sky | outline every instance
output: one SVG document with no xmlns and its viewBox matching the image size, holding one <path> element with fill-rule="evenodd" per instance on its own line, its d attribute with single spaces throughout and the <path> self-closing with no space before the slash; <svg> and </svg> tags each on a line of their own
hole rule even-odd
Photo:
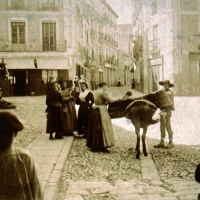
<svg viewBox="0 0 200 200">
<path fill-rule="evenodd" d="M 118 20 L 118 24 L 124 24 L 131 23 L 132 15 L 132 8 L 131 1 L 129 0 L 106 0 L 107 2 L 113 9 L 118 15 L 119 16 Z"/>
</svg>

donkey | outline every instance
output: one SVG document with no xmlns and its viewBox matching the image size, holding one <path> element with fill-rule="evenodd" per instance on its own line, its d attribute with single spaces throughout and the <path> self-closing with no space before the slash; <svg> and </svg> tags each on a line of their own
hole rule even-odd
<svg viewBox="0 0 200 200">
<path fill-rule="evenodd" d="M 142 144 L 144 156 L 147 156 L 146 145 L 145 141 L 146 137 L 147 129 L 149 125 L 154 124 L 158 122 L 158 120 L 153 120 L 152 118 L 155 113 L 157 109 L 156 105 L 149 101 L 145 99 L 141 99 L 137 100 L 131 99 L 133 100 L 124 100 L 119 102 L 115 102 L 111 104 L 109 104 L 108 110 L 110 114 L 111 118 L 116 118 L 125 117 L 131 120 L 131 121 L 135 128 L 135 132 L 137 137 L 136 150 L 135 148 L 136 154 L 136 158 L 139 159 L 140 157 L 140 128 L 143 128 L 142 140 Z"/>
</svg>

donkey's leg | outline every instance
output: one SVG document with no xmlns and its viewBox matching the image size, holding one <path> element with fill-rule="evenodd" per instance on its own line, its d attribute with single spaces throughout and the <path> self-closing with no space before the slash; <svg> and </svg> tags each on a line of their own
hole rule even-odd
<svg viewBox="0 0 200 200">
<path fill-rule="evenodd" d="M 137 138 L 136 151 L 136 158 L 139 159 L 140 155 L 140 126 L 136 125 L 135 127 L 135 131 Z"/>
<path fill-rule="evenodd" d="M 146 145 L 146 135 L 147 131 L 147 127 L 146 125 L 143 129 L 142 139 L 142 143 L 144 156 L 147 156 Z"/>
</svg>

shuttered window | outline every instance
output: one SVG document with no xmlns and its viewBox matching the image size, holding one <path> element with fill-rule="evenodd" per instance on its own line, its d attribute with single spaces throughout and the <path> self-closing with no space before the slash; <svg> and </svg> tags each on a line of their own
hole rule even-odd
<svg viewBox="0 0 200 200">
<path fill-rule="evenodd" d="M 24 44 L 25 42 L 25 22 L 11 22 L 12 38 L 12 44 Z"/>
<path fill-rule="evenodd" d="M 44 22 L 42 23 L 43 39 L 43 50 L 45 51 L 49 51 L 56 50 L 56 23 L 52 22 Z"/>
</svg>

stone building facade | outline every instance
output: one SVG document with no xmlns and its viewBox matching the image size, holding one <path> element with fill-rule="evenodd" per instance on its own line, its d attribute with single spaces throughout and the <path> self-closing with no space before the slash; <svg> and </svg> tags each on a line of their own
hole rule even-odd
<svg viewBox="0 0 200 200">
<path fill-rule="evenodd" d="M 133 55 L 133 35 L 132 37 L 133 28 L 132 24 L 118 24 L 118 42 L 119 66 L 120 66 L 118 69 L 118 77 L 123 85 L 127 86 L 131 85 L 132 81 L 132 80 L 134 77 L 135 70 Z"/>
<path fill-rule="evenodd" d="M 92 78 L 97 82 L 105 80 L 110 85 L 114 85 L 117 78 L 117 50 L 118 46 L 117 37 L 117 15 L 105 0 L 91 1 L 93 0 L 53 0 L 49 1 L 45 0 L 10 0 L 6 1 L 0 0 L 0 29 L 1 33 L 0 38 L 0 56 L 7 65 L 10 75 L 10 80 L 0 80 L 1 87 L 3 91 L 3 96 L 21 96 L 33 94 L 38 95 L 45 94 L 45 84 L 48 80 L 50 75 L 54 75 L 59 80 L 72 78 L 76 75 L 84 75 L 90 84 Z"/>
<path fill-rule="evenodd" d="M 180 0 L 176 1 L 170 0 L 150 0 L 152 1 L 144 0 L 140 1 L 132 0 L 134 10 L 133 17 L 133 21 L 134 29 L 133 33 L 135 36 L 135 43 L 139 44 L 139 48 L 135 49 L 135 56 L 136 54 L 140 73 L 143 74 L 138 76 L 143 85 L 142 91 L 146 93 L 159 89 L 158 80 L 170 79 L 175 84 L 174 91 L 176 95 L 200 95 L 200 46 L 199 48 L 200 39 L 199 35 L 200 27 L 199 21 L 200 17 L 200 0 L 194 0 L 190 1 L 186 0 Z"/>
</svg>

